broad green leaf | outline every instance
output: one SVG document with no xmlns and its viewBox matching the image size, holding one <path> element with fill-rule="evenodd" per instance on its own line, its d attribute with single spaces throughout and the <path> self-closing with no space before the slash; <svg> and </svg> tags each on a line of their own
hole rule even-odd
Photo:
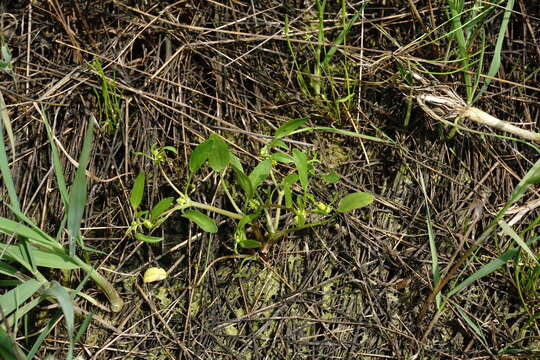
<svg viewBox="0 0 540 360">
<path fill-rule="evenodd" d="M 80 235 L 80 227 L 86 204 L 87 196 L 87 184 L 86 169 L 89 162 L 93 139 L 93 128 L 95 119 L 92 115 L 88 124 L 88 128 L 84 138 L 81 153 L 79 159 L 79 165 L 75 173 L 75 175 L 69 196 L 69 204 L 67 216 L 67 227 L 70 240 L 69 245 L 69 254 L 74 257 L 75 253 L 75 249 L 76 241 Z"/>
<path fill-rule="evenodd" d="M 295 163 L 299 177 L 300 183 L 303 189 L 303 191 L 307 193 L 308 189 L 308 163 L 306 154 L 302 152 L 297 149 L 293 149 L 293 159 Z"/>
<path fill-rule="evenodd" d="M 151 220 L 149 220 L 153 223 L 155 223 L 159 216 L 168 209 L 174 200 L 174 197 L 168 197 L 161 200 L 152 208 L 151 213 Z"/>
<path fill-rule="evenodd" d="M 169 151 L 175 154 L 178 154 L 178 152 L 176 148 L 172 146 L 165 146 L 164 145 L 163 150 L 165 150 Z"/>
<path fill-rule="evenodd" d="M 31 297 L 41 288 L 42 284 L 34 279 L 30 279 L 20 284 L 20 285 L 15 288 L 8 291 L 0 296 L 0 306 L 2 309 L 3 315 L 7 316 L 18 308 L 21 307 L 24 302 Z"/>
<path fill-rule="evenodd" d="M 230 153 L 227 145 L 225 141 L 217 135 L 213 134 L 209 137 L 212 141 L 211 151 L 208 155 L 208 161 L 209 165 L 214 171 L 219 172 L 226 168 L 229 162 L 230 157 Z"/>
<path fill-rule="evenodd" d="M 73 339 L 74 329 L 74 306 L 73 301 L 71 297 L 64 287 L 60 285 L 57 281 L 52 281 L 52 285 L 44 292 L 44 295 L 54 297 L 57 301 L 64 315 L 66 326 L 68 333 L 69 339 Z"/>
<path fill-rule="evenodd" d="M 244 173 L 243 167 L 238 157 L 231 153 L 230 154 L 230 164 L 232 168 Z"/>
<path fill-rule="evenodd" d="M 218 229 L 215 223 L 211 218 L 204 214 L 196 210 L 187 209 L 183 212 L 182 216 L 192 221 L 196 224 L 203 230 L 210 233 L 216 233 Z"/>
<path fill-rule="evenodd" d="M 336 172 L 332 172 L 327 174 L 322 174 L 321 177 L 322 178 L 327 182 L 331 184 L 336 184 L 339 180 L 340 179 Z"/>
<path fill-rule="evenodd" d="M 364 192 L 357 192 L 353 193 L 347 195 L 341 199 L 338 206 L 337 211 L 342 213 L 362 208 L 371 204 L 374 200 L 374 195 Z"/>
<path fill-rule="evenodd" d="M 145 180 L 145 174 L 146 173 L 143 172 L 139 173 L 135 180 L 131 191 L 130 198 L 130 203 L 132 207 L 133 210 L 136 211 L 140 205 L 142 201 L 144 192 Z"/>
<path fill-rule="evenodd" d="M 140 233 L 136 232 L 138 233 L 135 233 L 135 236 L 138 240 L 149 243 L 157 243 L 163 241 L 164 238 L 162 237 L 156 237 L 147 235 Z"/>
<path fill-rule="evenodd" d="M 297 173 L 291 173 L 284 178 L 281 186 L 284 193 L 285 202 L 285 206 L 288 208 L 292 208 L 293 204 L 292 197 L 292 191 L 291 189 L 293 184 L 294 184 L 298 181 L 299 177 Z"/>
<path fill-rule="evenodd" d="M 303 125 L 303 124 L 309 120 L 309 118 L 298 118 L 289 121 L 279 127 L 276 131 L 274 135 L 275 138 L 281 138 L 287 136 Z"/>
<path fill-rule="evenodd" d="M 293 158 L 290 155 L 282 153 L 273 153 L 272 155 L 271 153 L 270 159 L 277 162 L 286 163 L 290 163 L 294 162 Z"/>
<path fill-rule="evenodd" d="M 270 159 L 266 159 L 258 164 L 253 170 L 249 176 L 249 179 L 254 190 L 259 186 L 266 180 L 270 173 L 272 168 L 272 162 Z"/>
<path fill-rule="evenodd" d="M 204 163 L 208 159 L 209 155 L 212 150 L 212 146 L 213 140 L 208 140 L 201 143 L 195 147 L 191 154 L 189 161 L 189 168 L 192 174 L 193 173 L 197 172 Z"/>
<path fill-rule="evenodd" d="M 252 249 L 259 248 L 261 247 L 261 243 L 259 241 L 247 239 L 245 240 L 243 240 L 238 243 L 242 248 L 247 249 Z"/>
</svg>

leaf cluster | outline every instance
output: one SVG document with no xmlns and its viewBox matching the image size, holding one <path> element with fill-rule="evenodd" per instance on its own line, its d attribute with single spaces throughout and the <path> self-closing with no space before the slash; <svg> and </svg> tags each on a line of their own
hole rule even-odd
<svg viewBox="0 0 540 360">
<path fill-rule="evenodd" d="M 145 227 L 151 230 L 156 228 L 172 214 L 177 211 L 208 233 L 217 233 L 218 227 L 214 220 L 202 211 L 224 215 L 236 221 L 236 226 L 233 236 L 235 243 L 235 249 L 260 249 L 265 252 L 277 241 L 288 234 L 304 229 L 328 223 L 339 213 L 351 211 L 369 205 L 374 199 L 371 194 L 360 192 L 347 195 L 338 204 L 336 210 L 332 205 L 318 200 L 311 187 L 313 180 L 335 182 L 340 178 L 335 174 L 317 174 L 315 167 L 318 160 L 309 157 L 305 152 L 291 146 L 284 138 L 294 133 L 306 122 L 307 117 L 289 121 L 277 129 L 271 141 L 261 149 L 259 162 L 251 171 L 247 171 L 241 161 L 230 149 L 226 141 L 216 134 L 210 135 L 208 139 L 195 147 L 190 156 L 188 165 L 189 175 L 183 191 L 179 191 L 176 200 L 171 197 L 163 199 L 149 210 L 139 210 L 143 198 L 145 173 L 140 173 L 135 180 L 130 197 L 131 206 L 134 212 L 134 219 L 129 231 L 134 231 L 137 239 L 148 242 L 159 242 L 164 238 L 144 234 L 141 230 Z M 220 185 L 234 210 L 232 211 L 192 200 L 188 191 L 197 174 L 205 165 L 220 176 Z"/>
</svg>

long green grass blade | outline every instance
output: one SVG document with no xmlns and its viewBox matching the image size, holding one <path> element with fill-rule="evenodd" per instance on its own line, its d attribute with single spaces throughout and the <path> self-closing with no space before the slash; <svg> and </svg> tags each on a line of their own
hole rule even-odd
<svg viewBox="0 0 540 360">
<path fill-rule="evenodd" d="M 465 35 L 465 29 L 462 23 L 463 6 L 464 4 L 462 0 L 449 0 L 448 3 L 452 19 L 451 18 L 452 29 L 458 45 L 458 50 L 459 56 L 465 69 L 463 73 L 466 88 L 467 98 L 467 103 L 471 103 L 472 99 L 472 88 L 471 75 L 466 71 L 470 68 L 469 57 Z"/>
<path fill-rule="evenodd" d="M 78 343 L 82 336 L 86 331 L 91 322 L 92 319 L 94 314 L 93 311 L 86 316 L 79 328 L 74 338 L 74 342 L 75 344 Z"/>
<path fill-rule="evenodd" d="M 19 360 L 18 355 L 21 355 L 17 346 L 15 339 L 10 338 L 8 334 L 4 328 L 0 326 L 0 358 L 7 360 Z"/>
<path fill-rule="evenodd" d="M 52 281 L 52 285 L 45 291 L 44 295 L 49 296 L 55 298 L 61 309 L 63 313 L 70 342 L 70 353 L 72 353 L 73 347 L 73 338 L 75 325 L 74 324 L 75 315 L 74 310 L 74 306 L 73 301 L 71 297 L 64 287 L 60 285 L 57 281 Z"/>
<path fill-rule="evenodd" d="M 70 257 L 75 255 L 75 245 L 80 236 L 80 227 L 87 199 L 87 185 L 86 170 L 89 160 L 92 147 L 93 137 L 93 128 L 95 120 L 93 115 L 88 123 L 88 128 L 84 138 L 83 145 L 79 159 L 79 166 L 76 171 L 74 181 L 70 192 L 69 201 L 69 205 L 67 217 L 67 226 L 70 239 L 69 250 Z"/>
<path fill-rule="evenodd" d="M 43 236 L 43 234 L 38 232 L 26 225 L 16 222 L 12 220 L 0 217 L 0 232 L 4 233 L 8 235 L 16 235 L 22 237 L 24 237 L 37 242 L 45 246 L 60 249 L 64 249 L 55 240 L 48 236 Z"/>
<path fill-rule="evenodd" d="M 42 285 L 43 284 L 34 279 L 29 279 L 13 289 L 0 296 L 0 306 L 4 315 L 6 316 L 17 310 L 25 301 L 31 297 L 41 288 Z"/>
<path fill-rule="evenodd" d="M 348 33 L 361 14 L 362 10 L 358 10 L 354 15 L 348 22 L 345 26 L 341 31 L 335 41 L 333 46 L 329 49 L 324 58 L 323 64 L 326 68 L 328 66 L 332 58 L 335 54 L 339 46 L 341 46 L 344 42 Z M 362 6 L 366 6 L 368 2 L 364 2 Z"/>
<path fill-rule="evenodd" d="M 495 76 L 499 70 L 501 63 L 501 55 L 505 34 L 507 30 L 509 21 L 514 5 L 514 0 L 508 0 L 505 9 L 500 27 L 494 51 L 494 53 L 486 79 L 483 85 L 479 91 L 474 99 L 475 102 L 484 92 L 487 88 L 491 82 L 491 78 Z"/>
<path fill-rule="evenodd" d="M 472 283 L 486 276 L 499 269 L 506 264 L 506 262 L 515 257 L 520 250 L 516 248 L 512 248 L 503 253 L 503 254 L 494 260 L 493 260 L 468 277 L 462 282 L 460 283 L 450 291 L 448 292 L 448 296 L 451 296 L 455 294 L 471 284 Z"/>
<path fill-rule="evenodd" d="M 515 241 L 516 241 L 521 248 L 526 252 L 537 265 L 540 265 L 535 255 L 530 248 L 520 236 L 503 220 L 499 220 L 498 223 L 504 233 L 509 236 Z"/>
<path fill-rule="evenodd" d="M 26 356 L 26 360 L 31 360 L 35 359 L 35 355 L 40 348 L 42 343 L 49 334 L 52 329 L 54 329 L 58 320 L 62 315 L 62 313 L 59 309 L 55 314 L 48 322 L 46 326 L 42 330 L 39 336 L 35 341 L 30 350 Z"/>
<path fill-rule="evenodd" d="M 15 151 L 14 140 L 12 139 L 13 135 L 9 135 L 11 130 L 9 118 L 5 109 L 5 104 L 2 97 L 2 102 L 0 105 L 2 111 L 0 115 L 2 116 L 2 120 L 0 122 L 0 172 L 2 176 L 2 183 L 6 186 L 10 200 L 10 204 L 17 209 L 20 209 L 20 206 L 15 187 L 9 166 L 9 162 L 5 147 L 4 140 L 3 142 L 4 134 L 4 126 L 12 143 L 12 153 L 16 152 Z"/>
<path fill-rule="evenodd" d="M 42 250 L 29 244 L 25 247 L 21 243 L 12 245 L 4 244 L 0 244 L 0 252 L 3 252 L 6 259 L 22 263 L 20 259 L 24 259 L 24 252 L 28 249 L 32 253 L 33 261 L 37 267 L 44 267 L 60 269 L 78 269 L 79 267 L 63 250 L 53 249 Z M 27 259 L 23 262 L 26 263 Z"/>
<path fill-rule="evenodd" d="M 13 163 L 14 161 L 15 163 L 15 144 L 13 132 L 10 119 L 7 110 L 7 108 L 2 92 L 0 92 L 0 115 L 1 119 L 6 131 L 11 146 Z"/>
<path fill-rule="evenodd" d="M 47 133 L 50 145 L 53 164 L 55 175 L 57 182 L 58 187 L 65 209 L 69 209 L 69 196 L 64 175 L 64 173 L 60 159 L 58 149 L 55 142 L 53 133 L 49 123 L 44 109 L 42 107 L 40 113 L 46 128 Z"/>
<path fill-rule="evenodd" d="M 19 271 L 15 268 L 10 265 L 0 261 L 0 274 L 2 274 L 9 277 L 19 278 Z M 0 250 L 0 257 L 3 253 L 2 250 L 1 252 Z"/>
<path fill-rule="evenodd" d="M 469 326 L 478 336 L 484 345 L 484 346 L 488 347 L 487 342 L 484 333 L 478 324 L 465 313 L 460 307 L 456 307 L 457 310 L 460 315 L 466 322 Z"/>
</svg>

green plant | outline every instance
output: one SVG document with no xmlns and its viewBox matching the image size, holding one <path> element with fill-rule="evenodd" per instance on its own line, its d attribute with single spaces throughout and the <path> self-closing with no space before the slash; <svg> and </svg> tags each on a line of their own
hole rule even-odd
<svg viewBox="0 0 540 360">
<path fill-rule="evenodd" d="M 464 0 L 448 0 L 448 17 L 451 22 L 452 30 L 446 35 L 455 39 L 457 46 L 457 51 L 458 61 L 461 62 L 461 69 L 466 89 L 466 103 L 470 105 L 480 98 L 480 97 L 490 84 L 491 80 L 497 73 L 501 64 L 501 54 L 504 37 L 508 26 L 509 20 L 514 4 L 514 0 L 507 0 L 497 38 L 492 58 L 485 82 L 479 90 L 478 89 L 485 57 L 486 41 L 485 28 L 490 21 L 489 17 L 499 8 L 498 4 L 503 3 L 503 1 L 492 3 L 481 1 L 474 1 L 469 9 L 465 9 L 465 4 Z M 480 51 L 475 53 L 476 42 L 480 41 Z M 451 57 L 452 42 L 450 42 L 448 47 L 449 55 Z M 473 67 L 476 62 L 478 64 L 475 70 Z M 476 74 L 473 82 L 472 74 Z M 474 60 L 474 57 L 479 57 Z"/>
<path fill-rule="evenodd" d="M 498 212 L 480 236 L 448 270 L 444 276 L 436 279 L 433 290 L 422 306 L 418 316 L 419 321 L 423 319 L 429 307 L 437 298 L 441 299 L 441 291 L 456 276 L 463 265 L 479 250 L 481 245 L 490 238 L 497 238 L 502 235 L 508 237 L 506 249 L 501 249 L 501 255 L 481 267 L 463 280 L 452 283 L 437 309 L 437 314 L 433 319 L 421 338 L 425 339 L 437 318 L 444 310 L 450 298 L 479 280 L 506 266 L 511 267 L 511 263 L 518 265 L 514 267 L 515 285 L 529 315 L 529 322 L 537 325 L 536 321 L 539 316 L 539 310 L 531 311 L 527 305 L 524 295 L 536 301 L 538 296 L 537 289 L 537 283 L 539 276 L 540 256 L 534 252 L 532 247 L 540 238 L 536 232 L 536 226 L 540 220 L 539 216 L 518 235 L 503 218 L 508 209 L 518 201 L 532 185 L 540 184 L 540 159 L 531 168 L 515 188 L 510 198 Z M 479 327 L 475 328 L 471 320 L 461 311 L 462 316 L 480 338 L 484 337 Z M 500 228 L 500 233 L 495 232 Z"/>
<path fill-rule="evenodd" d="M 282 138 L 296 132 L 308 119 L 296 119 L 288 122 L 277 129 L 272 140 L 261 151 L 262 160 L 247 174 L 240 160 L 230 151 L 226 142 L 217 135 L 213 134 L 193 150 L 189 160 L 189 174 L 183 191 L 178 190 L 162 170 L 164 176 L 178 195 L 176 199 L 169 197 L 163 199 L 149 210 L 139 210 L 144 194 L 145 173 L 140 173 L 136 178 L 131 192 L 130 201 L 135 216 L 129 230 L 134 232 L 137 239 L 148 242 L 159 242 L 162 238 L 144 234 L 141 229 L 153 230 L 174 213 L 179 212 L 206 232 L 215 233 L 218 229 L 213 219 L 199 210 L 207 211 L 225 216 L 236 221 L 236 228 L 234 234 L 235 248 L 259 249 L 265 253 L 272 245 L 288 234 L 304 229 L 328 223 L 339 213 L 351 211 L 369 205 L 373 200 L 373 196 L 367 193 L 359 192 L 347 195 L 340 200 L 335 211 L 332 206 L 317 199 L 310 184 L 315 180 L 334 182 L 339 178 L 335 173 L 318 175 L 315 171 L 316 159 L 311 159 L 303 152 L 297 149 L 292 149 Z M 235 211 L 228 210 L 192 200 L 189 193 L 195 176 L 205 163 L 219 175 L 221 188 Z M 163 158 L 164 153 L 154 149 L 149 157 L 155 161 Z M 281 171 L 288 172 L 281 176 Z M 234 176 L 227 176 L 230 172 Z"/>
<path fill-rule="evenodd" d="M 99 121 L 100 125 L 105 127 L 110 131 L 116 130 L 121 114 L 121 106 L 122 92 L 117 88 L 114 74 L 112 80 L 105 75 L 101 62 L 97 59 L 88 65 L 96 72 L 101 81 L 101 89 L 94 88 L 94 92 L 96 96 L 100 110 L 100 114 Z"/>
<path fill-rule="evenodd" d="M 85 281 L 75 289 L 60 285 L 57 281 L 48 279 L 42 272 L 41 268 L 59 269 L 65 271 L 81 269 L 87 273 L 87 278 L 93 279 L 110 300 L 112 311 L 120 311 L 123 306 L 123 301 L 111 284 L 90 265 L 79 257 L 76 253 L 77 246 L 86 251 L 79 232 L 86 201 L 86 188 L 87 182 L 85 173 L 90 154 L 93 136 L 92 126 L 95 119 L 91 119 L 85 136 L 77 169 L 70 192 L 67 188 L 53 134 L 43 111 L 41 112 L 51 145 L 53 163 L 58 187 L 66 212 L 59 227 L 58 235 L 53 237 L 46 233 L 22 212 L 9 167 L 9 163 L 4 143 L 0 140 L 0 168 L 3 182 L 9 196 L 9 203 L 2 199 L 17 221 L 0 216 L 0 233 L 4 234 L 5 241 L 0 244 L 0 273 L 10 280 L 1 280 L 0 285 L 12 288 L 0 296 L 0 315 L 2 319 L 0 327 L 0 354 L 6 359 L 33 358 L 43 340 L 59 317 L 63 314 L 69 339 L 68 358 L 71 358 L 74 345 L 86 325 L 81 326 L 79 333 L 75 335 L 74 310 L 73 297 L 80 296 L 94 303 L 98 302 L 80 291 Z M 25 356 L 15 338 L 20 331 L 26 315 L 44 300 L 57 302 L 61 310 L 50 321 L 46 329 Z M 69 240 L 69 250 L 65 248 L 61 241 L 61 235 L 66 227 Z M 4 119 L 0 124 L 0 134 L 3 138 Z"/>
<path fill-rule="evenodd" d="M 332 42 L 330 47 L 326 41 L 325 16 L 326 0 L 316 0 L 317 17 L 316 42 L 312 43 L 310 35 L 306 38 L 309 42 L 309 48 L 312 55 L 303 65 L 299 64 L 290 34 L 289 21 L 286 16 L 284 24 L 284 32 L 296 71 L 296 78 L 301 90 L 306 96 L 332 102 L 335 110 L 339 116 L 340 103 L 348 106 L 354 97 L 353 82 L 350 77 L 351 65 L 347 58 L 346 38 L 352 27 L 361 14 L 362 10 L 356 12 L 352 17 L 348 19 L 345 0 L 341 1 L 341 9 L 342 27 L 336 38 Z M 339 48 L 343 49 L 344 59 L 337 64 L 331 62 Z M 335 75 L 343 76 L 343 91 L 338 90 L 335 79 Z"/>
</svg>

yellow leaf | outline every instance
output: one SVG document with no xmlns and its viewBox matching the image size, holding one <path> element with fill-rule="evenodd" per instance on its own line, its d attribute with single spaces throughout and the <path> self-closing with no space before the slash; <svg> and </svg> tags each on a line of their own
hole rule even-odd
<svg viewBox="0 0 540 360">
<path fill-rule="evenodd" d="M 145 272 L 143 278 L 143 282 L 146 283 L 154 282 L 163 280 L 167 277 L 167 273 L 166 272 L 163 268 L 153 267 L 152 268 L 148 268 Z"/>
</svg>

